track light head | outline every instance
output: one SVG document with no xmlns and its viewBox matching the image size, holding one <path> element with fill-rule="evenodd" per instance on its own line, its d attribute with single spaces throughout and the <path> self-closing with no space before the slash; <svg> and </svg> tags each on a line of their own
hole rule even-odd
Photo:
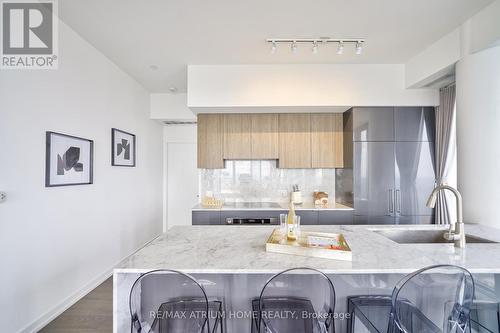
<svg viewBox="0 0 500 333">
<path fill-rule="evenodd" d="M 318 44 L 315 40 L 313 43 L 312 52 L 313 54 L 317 54 L 318 52 Z"/>
<path fill-rule="evenodd" d="M 271 54 L 275 54 L 277 49 L 277 45 L 276 42 L 273 41 L 272 43 L 271 50 Z"/>
<path fill-rule="evenodd" d="M 336 52 L 338 55 L 342 55 L 344 51 L 344 42 L 342 41 L 340 41 L 338 45 L 337 52 Z"/>
<path fill-rule="evenodd" d="M 297 44 L 294 40 L 291 45 L 291 50 L 293 54 L 294 52 L 294 55 L 297 51 Z"/>
<path fill-rule="evenodd" d="M 356 55 L 358 55 L 362 54 L 362 50 L 363 46 L 361 41 L 359 41 L 356 43 L 356 47 L 355 51 Z"/>
</svg>

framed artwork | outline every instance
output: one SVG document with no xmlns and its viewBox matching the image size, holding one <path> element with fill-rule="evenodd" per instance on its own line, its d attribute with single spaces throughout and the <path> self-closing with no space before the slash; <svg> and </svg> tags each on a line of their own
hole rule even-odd
<svg viewBox="0 0 500 333">
<path fill-rule="evenodd" d="M 117 166 L 136 167 L 136 136 L 133 134 L 114 128 L 112 128 L 112 166 Z"/>
<path fill-rule="evenodd" d="M 46 166 L 45 183 L 46 187 L 93 184 L 93 141 L 82 138 L 54 132 L 47 131 L 46 134 Z"/>
</svg>

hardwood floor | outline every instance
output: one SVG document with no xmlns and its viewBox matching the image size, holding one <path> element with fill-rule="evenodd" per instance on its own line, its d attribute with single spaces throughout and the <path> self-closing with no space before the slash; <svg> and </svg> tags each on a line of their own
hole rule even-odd
<svg viewBox="0 0 500 333">
<path fill-rule="evenodd" d="M 43 328 L 40 332 L 45 333 L 107 333 L 112 332 L 113 310 L 112 297 L 113 299 L 113 281 L 111 277 L 96 288 Z"/>
</svg>

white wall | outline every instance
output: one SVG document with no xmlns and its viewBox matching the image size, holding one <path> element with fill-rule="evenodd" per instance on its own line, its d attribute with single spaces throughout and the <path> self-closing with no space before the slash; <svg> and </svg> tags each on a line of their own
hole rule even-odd
<svg viewBox="0 0 500 333">
<path fill-rule="evenodd" d="M 421 87 L 434 81 L 439 78 L 454 72 L 454 64 L 459 60 L 461 55 L 460 38 L 460 29 L 458 28 L 441 38 L 408 61 L 405 66 L 406 72 L 405 78 L 407 87 L 411 88 L 416 87 Z"/>
<path fill-rule="evenodd" d="M 405 89 L 404 65 L 331 64 L 327 65 L 295 65 L 216 65 L 188 66 L 188 106 L 192 108 L 249 107 L 269 107 L 304 106 L 311 107 L 334 106 L 373 106 L 396 105 L 404 106 L 415 105 L 425 105 L 433 106 L 439 103 L 437 90 L 421 89 Z"/>
<path fill-rule="evenodd" d="M 500 183 L 500 54 L 500 47 L 495 47 L 466 57 L 458 62 L 456 70 L 457 80 L 457 125 L 458 147 L 458 185 L 464 198 L 464 217 L 465 221 L 500 227 L 500 220 L 498 212 L 498 204 L 500 200 L 500 191 L 498 187 Z"/>
<path fill-rule="evenodd" d="M 149 93 L 89 44 L 60 21 L 59 26 L 59 70 L 0 71 L 0 190 L 8 192 L 8 200 L 0 205 L 0 283 L 2 287 L 0 300 L 1 332 L 33 331 L 40 326 L 110 274 L 113 266 L 161 232 L 162 208 L 162 129 L 160 124 L 149 119 L 150 106 Z M 44 188 L 45 132 L 50 130 L 80 136 L 94 140 L 94 185 Z M 110 160 L 110 133 L 112 126 L 137 134 L 137 168 L 112 167 Z"/>
<path fill-rule="evenodd" d="M 429 46 L 423 51 L 416 55 L 405 64 L 406 76 L 406 86 L 415 88 L 422 87 L 438 79 L 454 73 L 454 67 L 457 61 L 466 56 L 497 45 L 500 41 L 500 0 L 497 0 L 481 10 L 458 27 Z"/>
<path fill-rule="evenodd" d="M 191 121 L 196 120 L 196 116 L 187 106 L 187 94 L 183 93 L 177 93 L 173 94 L 165 93 L 152 93 L 151 96 L 151 119 L 168 120 L 187 121 Z"/>
</svg>

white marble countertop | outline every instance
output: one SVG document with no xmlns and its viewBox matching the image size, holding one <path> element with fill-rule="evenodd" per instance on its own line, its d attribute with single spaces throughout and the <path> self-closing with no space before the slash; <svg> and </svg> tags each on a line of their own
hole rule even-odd
<svg viewBox="0 0 500 333">
<path fill-rule="evenodd" d="M 374 229 L 403 229 L 409 231 L 423 229 L 444 229 L 444 226 L 415 225 L 369 226 L 306 226 L 303 230 L 343 233 L 353 253 L 353 262 L 271 253 L 265 252 L 265 243 L 272 230 L 270 226 L 181 226 L 172 228 L 123 261 L 115 271 L 122 272 L 142 272 L 162 268 L 179 270 L 192 273 L 272 273 L 293 267 L 305 266 L 320 269 L 327 273 L 361 274 L 366 273 L 407 273 L 429 265 L 442 264 L 454 264 L 462 266 L 476 273 L 500 273 L 500 243 L 484 244 L 467 244 L 466 249 L 457 249 L 451 244 L 399 244 L 371 230 Z M 500 242 L 500 230 L 473 224 L 466 224 L 466 234 Z"/>
<path fill-rule="evenodd" d="M 204 207 L 200 204 L 196 204 L 192 209 L 194 211 L 229 211 L 233 210 L 242 211 L 257 211 L 280 210 L 289 210 L 289 203 L 276 203 L 276 207 L 252 207 L 254 208 L 246 207 L 236 207 L 230 204 L 221 206 L 223 208 L 208 208 Z M 295 210 L 316 210 L 320 211 L 341 210 L 348 210 L 350 211 L 355 210 L 351 207 L 338 203 L 333 202 L 326 206 L 317 207 L 312 203 L 307 203 L 303 203 L 295 206 Z"/>
</svg>

